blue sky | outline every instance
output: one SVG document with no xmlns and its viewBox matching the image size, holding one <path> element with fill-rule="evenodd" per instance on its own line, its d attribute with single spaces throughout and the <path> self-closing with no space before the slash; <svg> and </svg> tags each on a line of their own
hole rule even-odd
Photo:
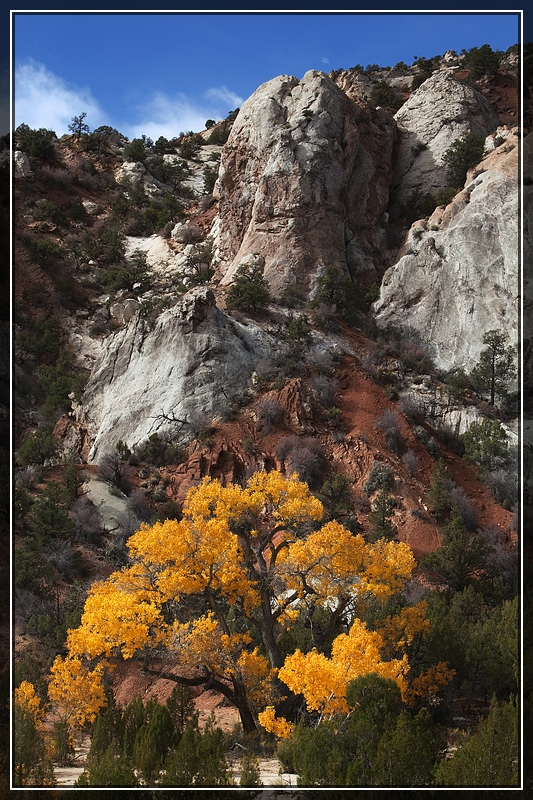
<svg viewBox="0 0 533 800">
<path fill-rule="evenodd" d="M 439 55 L 450 49 L 459 51 L 487 43 L 494 49 L 504 50 L 519 41 L 518 15 L 514 13 L 368 13 L 215 13 L 62 13 L 15 13 L 13 30 L 15 91 L 15 125 L 25 122 L 34 128 L 48 127 L 63 135 L 73 116 L 87 111 L 86 121 L 92 129 L 104 124 L 113 126 L 130 138 L 144 134 L 153 138 L 177 135 L 180 131 L 201 130 L 207 118 L 221 119 L 245 100 L 262 83 L 282 73 L 301 78 L 308 69 L 329 70 L 369 64 L 393 65 L 402 60 L 411 65 L 416 57 Z"/>
</svg>

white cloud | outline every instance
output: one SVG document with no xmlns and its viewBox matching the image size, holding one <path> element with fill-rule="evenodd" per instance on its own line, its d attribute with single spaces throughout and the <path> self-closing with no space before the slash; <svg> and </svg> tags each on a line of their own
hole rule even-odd
<svg viewBox="0 0 533 800">
<path fill-rule="evenodd" d="M 228 112 L 238 107 L 243 103 L 243 99 L 234 93 L 228 90 L 226 86 L 222 86 L 218 88 L 210 88 L 204 93 L 204 97 L 209 101 L 218 102 L 223 105 L 228 106 Z"/>
<path fill-rule="evenodd" d="M 210 88 L 203 94 L 203 101 L 197 102 L 182 93 L 177 94 L 172 97 L 160 92 L 156 93 L 151 100 L 136 109 L 140 121 L 133 124 L 123 124 L 118 128 L 130 138 L 138 138 L 144 134 L 156 141 L 160 135 L 170 139 L 177 136 L 182 132 L 193 131 L 197 132 L 203 130 L 207 119 L 223 120 L 230 111 L 242 104 L 243 99 L 223 86 L 219 88 Z"/>
<path fill-rule="evenodd" d="M 112 120 L 103 110 L 89 88 L 76 87 L 52 72 L 43 64 L 31 59 L 25 63 L 17 66 L 15 72 L 14 120 L 15 127 L 24 122 L 32 128 L 47 128 L 55 131 L 58 136 L 68 132 L 68 126 L 74 117 L 85 111 L 87 115 L 85 120 L 92 130 L 104 124 L 112 125 L 131 139 L 145 135 L 155 140 L 161 136 L 172 138 L 183 132 L 204 130 L 206 119 L 224 119 L 230 111 L 242 104 L 243 100 L 225 86 L 208 88 L 199 100 L 194 100 L 182 93 L 171 96 L 159 91 L 141 105 L 131 108 L 130 119 Z"/>
<path fill-rule="evenodd" d="M 327 64 L 329 64 L 329 59 L 325 57 L 324 57 L 321 59 L 322 63 Z"/>
<path fill-rule="evenodd" d="M 108 123 L 107 115 L 103 111 L 89 89 L 71 86 L 62 78 L 53 73 L 43 64 L 31 59 L 15 68 L 15 83 L 14 106 L 15 127 L 22 123 L 26 123 L 32 128 L 45 128 L 53 130 L 59 135 L 69 132 L 68 127 L 74 117 L 85 111 L 87 115 L 86 121 L 92 129 Z"/>
</svg>

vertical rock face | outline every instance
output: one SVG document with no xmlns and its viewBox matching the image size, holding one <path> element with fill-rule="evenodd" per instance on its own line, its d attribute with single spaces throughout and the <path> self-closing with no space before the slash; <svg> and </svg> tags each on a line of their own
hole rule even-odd
<svg viewBox="0 0 533 800">
<path fill-rule="evenodd" d="M 96 462 L 103 453 L 112 451 L 119 440 L 125 441 L 130 447 L 143 441 L 158 429 L 156 417 L 162 414 L 190 421 L 197 415 L 211 419 L 229 401 L 246 388 L 258 360 L 267 352 L 273 353 L 276 345 L 261 330 L 252 325 L 244 326 L 228 318 L 216 307 L 213 293 L 203 286 L 187 293 L 173 308 L 160 315 L 151 331 L 139 315 L 132 319 L 127 327 L 107 339 L 93 369 L 78 410 L 78 420 L 87 431 L 93 444 L 89 459 Z"/>
<path fill-rule="evenodd" d="M 502 329 L 509 333 L 511 342 L 517 339 L 519 283 L 518 178 L 519 141 L 517 135 L 508 137 L 507 142 L 484 159 L 467 180 L 466 186 L 446 209 L 438 208 L 429 220 L 421 220 L 413 225 L 399 261 L 385 273 L 379 300 L 373 305 L 379 327 L 395 326 L 406 334 L 412 333 L 426 344 L 438 367 L 445 370 L 460 366 L 470 369 L 475 365 L 483 348 L 482 337 L 490 329 Z"/>
<path fill-rule="evenodd" d="M 388 202 L 394 125 L 387 115 L 351 101 L 324 73 L 310 71 L 299 82 L 295 77 L 281 76 L 261 86 L 242 106 L 223 152 L 216 192 L 220 200 L 220 226 L 219 249 L 224 283 L 229 283 L 242 260 L 253 253 L 264 257 L 264 274 L 276 294 L 292 282 L 305 289 L 321 266 L 332 264 L 351 271 L 371 269 L 384 235 L 378 228 Z"/>
<path fill-rule="evenodd" d="M 411 96 L 394 116 L 400 132 L 395 157 L 394 180 L 393 192 L 397 201 L 405 201 L 414 190 L 432 194 L 448 185 L 445 166 L 442 160 L 444 154 L 454 141 L 469 131 L 484 137 L 496 130 L 500 120 L 490 105 L 478 91 L 457 81 L 449 71 L 439 71 L 428 78 Z"/>
</svg>

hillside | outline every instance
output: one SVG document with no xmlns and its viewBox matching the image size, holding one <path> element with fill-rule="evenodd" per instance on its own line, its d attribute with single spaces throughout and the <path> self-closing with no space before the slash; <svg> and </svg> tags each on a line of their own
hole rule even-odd
<svg viewBox="0 0 533 800">
<path fill-rule="evenodd" d="M 44 704 L 54 658 L 76 655 L 66 630 L 77 629 L 98 580 L 112 593 L 137 562 L 151 579 L 125 592 L 158 608 L 143 644 L 126 653 L 121 631 L 106 656 L 114 663 L 105 688 L 123 714 L 137 694 L 168 709 L 175 685 L 189 685 L 203 726 L 209 710 L 225 731 L 223 749 L 239 777 L 244 767 L 228 749 L 245 740 L 257 756 L 306 785 L 395 785 L 376 754 L 386 741 L 417 750 L 416 730 L 433 743 L 422 777 L 406 767 L 398 785 L 455 785 L 463 751 L 472 752 L 487 716 L 514 742 L 513 703 L 517 692 L 519 535 L 519 385 L 517 380 L 520 294 L 518 205 L 520 137 L 530 147 L 530 130 L 519 128 L 518 57 L 512 48 L 490 67 L 477 64 L 472 53 L 417 60 L 414 64 L 279 77 L 263 85 L 237 110 L 200 133 L 129 141 L 111 127 L 64 137 L 22 126 L 15 132 L 14 235 L 15 638 L 15 686 L 31 682 Z M 403 696 L 386 724 L 369 723 L 376 745 L 371 776 L 348 765 L 328 779 L 330 765 L 308 766 L 313 732 L 351 731 L 350 686 L 378 671 L 384 681 L 403 658 L 404 672 L 394 674 Z M 74 750 L 60 743 L 61 724 L 84 750 L 94 738 L 84 780 L 141 780 L 140 785 L 159 785 L 158 768 L 126 759 L 125 773 L 104 770 L 95 749 L 110 708 L 74 724 L 57 697 L 36 728 L 52 735 L 55 770 L 71 764 Z M 348 666 L 344 685 L 318 703 L 287 672 L 296 655 L 335 662 L 336 648 L 358 624 L 383 643 L 373 669 Z M 168 564 L 181 575 L 174 551 L 136 562 L 127 543 L 183 535 L 188 524 L 192 588 L 184 576 L 173 598 L 150 594 Z M 271 498 L 259 511 L 246 494 L 258 475 L 305 483 L 314 501 L 303 499 L 298 523 Z M 191 637 L 187 648 L 153 631 L 172 620 L 182 633 L 218 618 L 222 645 L 242 637 L 221 666 L 212 654 L 190 661 L 199 644 Z M 207 486 L 231 509 L 239 491 L 239 511 L 227 511 L 227 540 L 216 539 L 206 585 L 198 560 L 205 532 L 221 512 L 213 498 L 190 524 L 188 508 Z M 243 573 L 228 579 L 223 554 L 234 538 Z M 337 566 L 344 545 L 351 554 L 356 541 L 366 554 L 360 566 Z M 53 766 L 37 757 L 27 785 L 41 785 Z M 326 592 L 313 570 L 330 561 L 333 578 Z M 178 743 L 165 768 L 179 782 Z M 385 553 L 371 580 L 364 577 L 379 547 Z M 86 648 L 84 664 L 92 670 L 103 653 Z M 516 780 L 514 755 L 504 769 L 504 785 Z M 143 731 L 162 712 L 147 703 Z M 323 506 L 322 529 L 310 510 L 317 498 Z M 255 607 L 247 582 L 261 588 L 262 605 Z M 274 675 L 269 696 L 262 665 L 268 661 Z M 413 633 L 392 635 L 412 614 Z M 215 732 L 194 733 L 215 748 Z M 280 724 L 302 724 L 286 739 Z M 366 580 L 373 589 L 360 597 L 357 582 Z M 223 767 L 209 784 L 226 785 Z M 278 720 L 260 716 L 273 703 Z"/>
</svg>

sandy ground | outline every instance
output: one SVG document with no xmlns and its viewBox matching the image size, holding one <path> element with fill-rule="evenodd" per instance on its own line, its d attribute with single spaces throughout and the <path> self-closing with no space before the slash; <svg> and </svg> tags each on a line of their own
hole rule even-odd
<svg viewBox="0 0 533 800">
<path fill-rule="evenodd" d="M 280 762 L 276 759 L 265 759 L 260 761 L 260 772 L 261 786 L 267 786 L 289 788 L 297 786 L 297 774 L 283 773 Z M 55 767 L 54 772 L 58 787 L 72 787 L 83 771 L 86 757 L 90 746 L 90 740 L 87 735 L 76 750 L 76 760 L 73 765 L 66 767 Z M 240 758 L 230 760 L 230 764 L 234 785 L 240 785 Z"/>
</svg>

